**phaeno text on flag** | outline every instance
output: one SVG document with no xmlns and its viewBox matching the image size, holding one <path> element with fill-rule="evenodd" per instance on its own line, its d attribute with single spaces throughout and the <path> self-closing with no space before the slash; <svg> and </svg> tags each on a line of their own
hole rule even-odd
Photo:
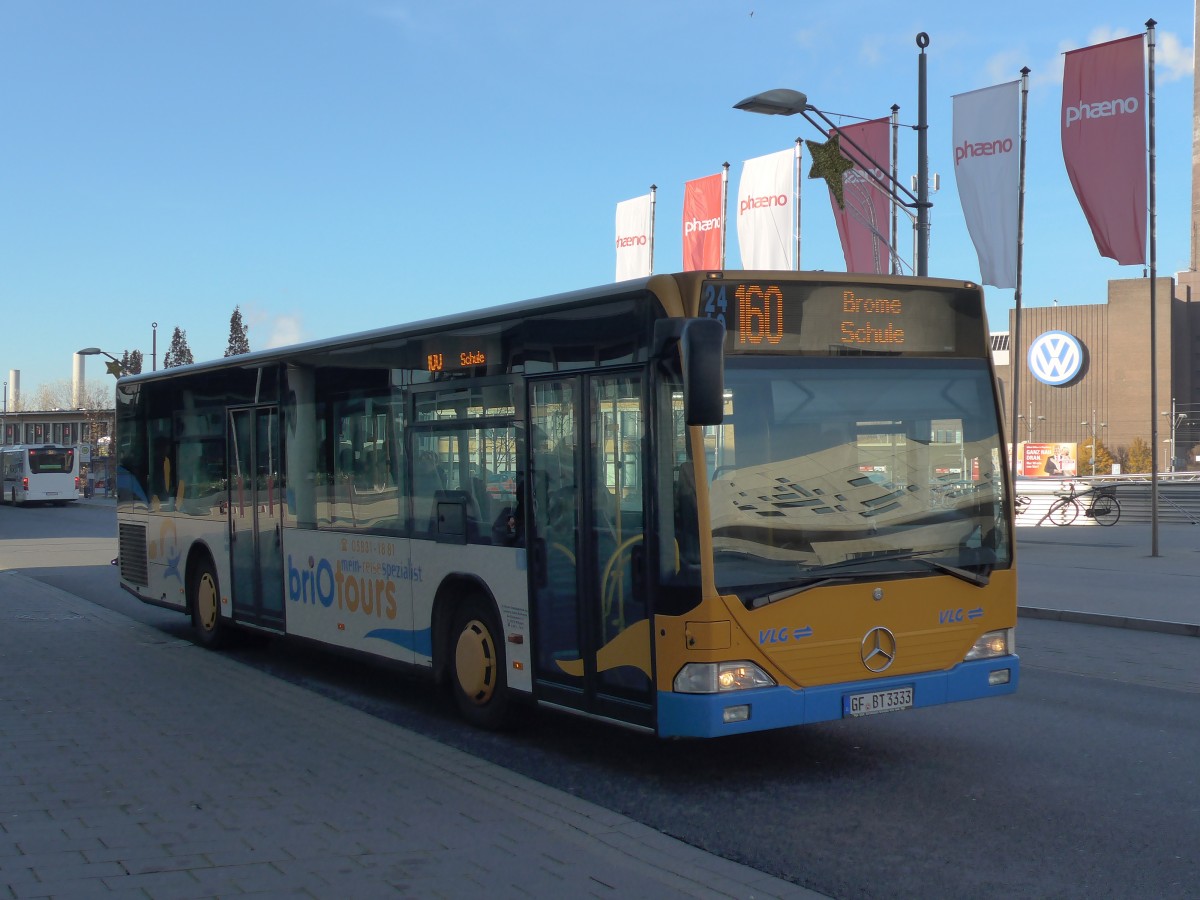
<svg viewBox="0 0 1200 900">
<path fill-rule="evenodd" d="M 1136 97 L 1131 96 L 1124 99 L 1115 99 L 1091 103 L 1081 103 L 1076 106 L 1067 106 L 1064 110 L 1064 127 L 1069 128 L 1072 123 L 1085 119 L 1105 118 L 1120 115 L 1136 113 L 1139 109 L 1139 102 Z"/>
<path fill-rule="evenodd" d="M 963 145 L 955 147 L 955 163 L 956 167 L 964 160 L 984 156 L 993 156 L 1011 152 L 1013 148 L 1013 142 L 1011 138 L 1005 138 L 991 141 L 978 142 L 972 143 L 964 140 Z"/>
</svg>

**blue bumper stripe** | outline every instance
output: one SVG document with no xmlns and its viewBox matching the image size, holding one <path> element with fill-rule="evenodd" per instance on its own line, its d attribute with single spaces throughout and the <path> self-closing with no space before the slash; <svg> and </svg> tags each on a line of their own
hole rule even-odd
<svg viewBox="0 0 1200 900">
<path fill-rule="evenodd" d="M 1019 656 L 1013 655 L 962 663 L 948 671 L 884 678 L 797 690 L 779 687 L 714 694 L 689 694 L 658 692 L 659 735 L 663 737 L 709 737 L 758 731 L 835 720 L 843 718 L 843 698 L 851 694 L 913 686 L 913 708 L 934 706 L 951 702 L 1000 696 L 1016 692 L 1019 678 Z M 724 708 L 749 704 L 750 714 L 746 721 L 727 723 L 723 721 Z M 1007 668 L 1011 676 L 1006 684 L 989 685 L 989 673 Z"/>
</svg>

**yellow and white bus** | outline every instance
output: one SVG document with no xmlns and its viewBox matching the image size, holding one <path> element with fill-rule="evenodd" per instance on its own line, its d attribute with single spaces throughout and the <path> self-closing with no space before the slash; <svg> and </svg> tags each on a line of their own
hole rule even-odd
<svg viewBox="0 0 1200 900">
<path fill-rule="evenodd" d="M 43 503 L 64 504 L 78 499 L 80 487 L 80 469 L 79 454 L 76 447 L 53 444 L 39 445 L 15 445 L 0 449 L 0 471 L 3 475 L 3 501 L 13 504 Z"/>
<path fill-rule="evenodd" d="M 1013 509 L 981 288 L 969 282 L 816 273 L 720 271 L 664 275 L 402 326 L 123 378 L 116 387 L 121 585 L 144 601 L 186 612 L 201 643 L 217 646 L 233 627 L 293 636 L 414 666 L 449 684 L 466 719 L 486 727 L 501 725 L 513 701 L 526 701 L 672 737 L 724 735 L 1008 694 L 1018 686 Z"/>
</svg>

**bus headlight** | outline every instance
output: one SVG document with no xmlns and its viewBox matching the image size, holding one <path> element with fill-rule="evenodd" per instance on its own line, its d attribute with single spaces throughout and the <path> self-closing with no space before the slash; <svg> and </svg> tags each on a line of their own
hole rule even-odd
<svg viewBox="0 0 1200 900">
<path fill-rule="evenodd" d="M 1013 629 L 1003 629 L 986 633 L 977 640 L 963 659 L 966 661 L 991 658 L 1008 655 L 1013 652 Z"/>
<path fill-rule="evenodd" d="M 733 661 L 717 663 L 688 663 L 681 669 L 674 679 L 673 690 L 679 693 L 691 693 L 695 694 L 716 693 L 774 686 L 776 682 L 758 666 L 748 661 Z"/>
</svg>

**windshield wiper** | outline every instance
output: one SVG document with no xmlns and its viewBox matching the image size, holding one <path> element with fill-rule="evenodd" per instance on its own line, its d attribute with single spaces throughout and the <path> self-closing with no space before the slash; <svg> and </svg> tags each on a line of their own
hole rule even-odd
<svg viewBox="0 0 1200 900">
<path fill-rule="evenodd" d="M 743 601 L 748 609 L 756 609 L 793 596 L 811 589 L 837 583 L 846 583 L 854 580 L 849 574 L 840 576 L 826 576 L 815 578 L 805 582 L 799 582 L 768 593 L 748 598 Z"/>
<path fill-rule="evenodd" d="M 922 550 L 902 550 L 844 560 L 803 570 L 810 577 L 806 580 L 797 580 L 794 584 L 763 594 L 748 598 L 743 601 L 749 609 L 756 609 L 811 589 L 832 584 L 850 582 L 854 576 L 849 574 L 834 575 L 829 572 L 876 562 L 915 561 L 944 574 L 948 574 L 979 587 L 986 586 L 990 580 L 991 565 L 980 564 L 983 570 L 978 572 L 952 565 L 940 560 L 924 558 L 930 554 L 943 552 L 937 549 Z M 872 572 L 868 569 L 861 573 L 867 575 L 902 574 L 902 571 Z"/>
</svg>

